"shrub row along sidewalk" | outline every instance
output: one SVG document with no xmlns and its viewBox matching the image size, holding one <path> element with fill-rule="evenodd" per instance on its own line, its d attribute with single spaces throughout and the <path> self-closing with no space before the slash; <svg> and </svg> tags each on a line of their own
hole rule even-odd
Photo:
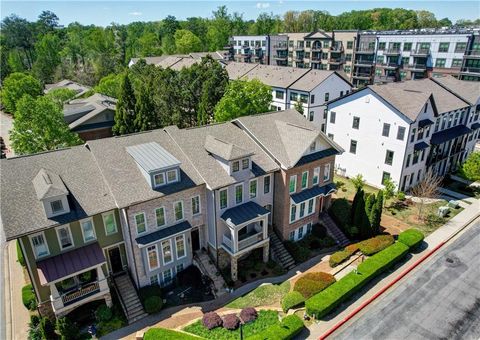
<svg viewBox="0 0 480 340">
<path fill-rule="evenodd" d="M 422 242 L 424 236 L 421 232 L 414 230 L 408 230 L 400 234 L 398 242 L 388 247 L 369 258 L 359 265 L 356 272 L 351 272 L 341 279 L 327 288 L 306 301 L 305 304 L 307 313 L 317 319 L 319 319 L 325 316 L 336 307 L 363 287 L 367 283 L 398 262 L 412 249 Z M 406 241 L 403 244 L 402 240 Z"/>
</svg>

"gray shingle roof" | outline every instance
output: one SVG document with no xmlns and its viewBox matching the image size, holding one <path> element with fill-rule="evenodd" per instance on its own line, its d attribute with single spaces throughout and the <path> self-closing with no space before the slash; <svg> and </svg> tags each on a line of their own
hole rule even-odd
<svg viewBox="0 0 480 340">
<path fill-rule="evenodd" d="M 232 143 L 227 142 L 213 136 L 207 135 L 205 139 L 205 149 L 209 152 L 225 160 L 230 161 L 235 159 L 239 159 L 245 157 L 251 156 L 253 153 L 252 151 L 248 151 Z"/>
<path fill-rule="evenodd" d="M 148 142 L 150 143 L 145 143 L 126 147 L 127 153 L 134 158 L 137 164 L 141 167 L 148 173 L 154 172 L 163 169 L 178 166 L 182 163 L 157 143 L 155 142 Z"/>
<path fill-rule="evenodd" d="M 98 115 L 107 110 L 115 111 L 117 99 L 97 93 L 93 95 L 86 98 L 72 100 L 67 104 L 64 105 L 64 110 L 67 114 L 73 110 L 75 112 L 81 112 L 83 107 L 84 114 L 77 119 L 69 123 L 69 128 L 73 129 L 79 126 Z"/>
<path fill-rule="evenodd" d="M 432 78 L 433 81 L 439 84 L 454 93 L 461 98 L 467 101 L 472 105 L 475 105 L 478 101 L 480 97 L 480 82 L 472 81 L 468 81 L 460 80 L 452 76 L 446 76 L 442 77 Z"/>
<path fill-rule="evenodd" d="M 183 58 L 169 67 L 173 70 L 179 71 L 183 68 L 188 68 L 195 64 L 199 62 L 200 60 L 195 59 L 191 58 Z"/>
<path fill-rule="evenodd" d="M 38 198 L 40 200 L 59 196 L 68 194 L 68 191 L 59 175 L 49 170 L 41 168 L 37 174 L 32 181 Z"/>
<path fill-rule="evenodd" d="M 265 65 L 259 65 L 245 74 L 241 79 L 249 79 L 247 80 L 258 79 L 263 83 L 267 85 L 275 87 L 286 88 L 290 86 L 295 82 L 310 71 L 309 69 L 302 69 L 298 68 L 281 66 Z"/>
<path fill-rule="evenodd" d="M 116 201 L 119 208 L 126 207 L 138 203 L 161 197 L 194 187 L 204 183 L 198 173 L 179 148 L 164 130 L 155 130 L 147 132 L 89 141 L 88 145 L 97 162 L 100 169 Z M 152 190 L 150 185 L 142 174 L 135 161 L 127 152 L 127 147 L 151 142 L 157 143 L 170 154 L 181 163 L 180 168 L 180 182 L 169 184 Z"/>
<path fill-rule="evenodd" d="M 262 144 L 265 149 L 286 169 L 294 167 L 316 138 L 320 136 L 327 144 L 341 152 L 343 150 L 312 124 L 294 109 L 279 111 L 258 115 L 241 117 L 236 120 L 248 130 L 251 135 Z"/>
<path fill-rule="evenodd" d="M 27 156 L 5 159 L 0 160 L 0 174 L 1 188 L 0 192 L 1 218 L 6 238 L 11 239 L 54 226 L 64 224 L 116 208 L 115 203 L 105 182 L 100 174 L 92 154 L 83 146 L 78 146 L 70 148 Z M 69 193 L 68 198 L 71 212 L 47 219 L 42 202 L 38 199 L 33 180 L 42 169 L 46 169 L 50 172 L 58 175 Z"/>
<path fill-rule="evenodd" d="M 241 78 L 248 72 L 257 67 L 258 65 L 259 64 L 247 63 L 233 62 L 229 62 L 225 68 L 228 74 L 229 78 L 229 79 L 234 80 Z"/>
<path fill-rule="evenodd" d="M 268 173 L 279 169 L 276 164 L 252 139 L 247 136 L 245 132 L 230 122 L 217 124 L 195 128 L 181 130 L 174 126 L 170 126 L 165 129 L 180 147 L 185 154 L 190 160 L 210 188 L 214 189 L 223 187 L 238 182 L 235 178 L 229 175 L 222 166 L 204 147 L 208 135 L 228 143 L 237 145 L 241 145 L 243 149 L 254 153 L 251 157 L 252 165 L 257 171 L 251 173 L 251 177 L 256 177 L 255 173 L 262 172 Z"/>
<path fill-rule="evenodd" d="M 324 81 L 331 76 L 335 76 L 339 77 L 334 71 L 322 70 L 311 70 L 302 77 L 293 83 L 290 87 L 292 89 L 309 92 L 316 88 L 320 84 Z M 341 76 L 340 79 L 345 80 Z"/>
<path fill-rule="evenodd" d="M 81 96 L 82 95 L 87 92 L 91 89 L 91 87 L 84 85 L 78 83 L 71 80 L 65 79 L 62 80 L 56 83 L 50 84 L 46 84 L 44 93 L 48 93 L 55 89 L 65 88 L 73 90 L 76 94 L 75 97 Z"/>
</svg>

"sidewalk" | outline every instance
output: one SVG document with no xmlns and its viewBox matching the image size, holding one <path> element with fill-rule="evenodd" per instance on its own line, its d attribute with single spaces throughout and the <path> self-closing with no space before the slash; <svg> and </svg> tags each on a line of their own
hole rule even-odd
<svg viewBox="0 0 480 340">
<path fill-rule="evenodd" d="M 363 294 L 360 292 L 357 299 L 352 298 L 353 301 L 342 310 L 342 306 L 338 307 L 339 311 L 327 320 L 316 321 L 309 329 L 298 336 L 298 339 L 317 339 L 334 326 L 345 318 L 363 303 L 392 282 L 407 268 L 429 251 L 435 248 L 460 230 L 471 220 L 480 216 L 480 200 L 476 200 L 463 211 L 453 218 L 443 226 L 425 238 L 425 242 L 427 246 L 422 252 L 414 254 L 405 262 L 403 263 L 392 272 L 388 272 L 378 280 L 371 283 L 366 286 Z"/>
<path fill-rule="evenodd" d="M 17 261 L 16 246 L 16 241 L 9 241 L 3 250 L 5 256 L 4 263 L 5 276 L 4 280 L 5 286 L 5 307 L 6 339 L 28 339 L 28 324 L 30 321 L 30 313 L 24 306 L 22 300 L 22 288 L 25 284 L 23 268 Z"/>
</svg>

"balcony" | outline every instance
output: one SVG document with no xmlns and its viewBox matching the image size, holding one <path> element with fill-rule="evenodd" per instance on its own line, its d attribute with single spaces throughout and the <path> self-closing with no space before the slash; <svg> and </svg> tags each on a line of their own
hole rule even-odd
<svg viewBox="0 0 480 340">
<path fill-rule="evenodd" d="M 312 63 L 321 63 L 321 58 L 319 57 L 312 57 L 310 61 Z"/>
<path fill-rule="evenodd" d="M 426 70 L 426 65 L 424 64 L 407 64 L 409 65 L 404 65 L 404 69 L 407 69 L 414 72 L 425 72 Z"/>
<path fill-rule="evenodd" d="M 295 56 L 293 57 L 293 61 L 298 62 L 303 62 L 304 58 L 304 56 L 302 55 L 300 56 Z"/>
<path fill-rule="evenodd" d="M 374 67 L 373 60 L 365 60 L 359 59 L 361 60 L 355 60 L 354 63 L 355 66 L 366 67 Z"/>
<path fill-rule="evenodd" d="M 278 51 L 279 50 L 287 50 L 288 48 L 287 44 L 276 44 L 278 45 L 274 45 L 273 48 Z"/>
<path fill-rule="evenodd" d="M 373 47 L 363 47 L 361 46 L 357 49 L 356 54 L 374 54 L 375 52 L 375 48 Z"/>
<path fill-rule="evenodd" d="M 322 52 L 322 47 L 319 45 L 314 45 L 316 46 L 312 46 L 311 49 L 312 52 Z"/>
<path fill-rule="evenodd" d="M 480 75 L 480 68 L 464 67 L 460 72 L 460 73 L 470 75 Z"/>
<path fill-rule="evenodd" d="M 340 45 L 332 46 L 330 47 L 330 51 L 333 53 L 341 53 L 343 51 L 343 47 L 340 43 Z"/>
<path fill-rule="evenodd" d="M 297 46 L 293 49 L 296 51 L 304 51 L 304 47 L 302 46 Z"/>
<path fill-rule="evenodd" d="M 428 48 L 419 48 L 411 52 L 411 55 L 415 57 L 420 57 L 424 58 L 428 57 L 430 53 L 430 49 Z"/>
<path fill-rule="evenodd" d="M 396 81 L 396 77 L 394 76 L 381 75 L 381 76 L 376 75 L 374 79 L 374 82 L 377 83 L 387 83 L 394 82 Z"/>
<path fill-rule="evenodd" d="M 353 78 L 358 79 L 366 80 L 370 80 L 372 76 L 371 74 L 367 73 L 354 73 L 353 76 Z"/>
<path fill-rule="evenodd" d="M 376 65 L 377 67 L 389 70 L 394 70 L 400 67 L 399 66 L 397 63 L 377 63 Z"/>
<path fill-rule="evenodd" d="M 264 240 L 264 233 L 262 228 L 259 224 L 255 224 L 258 228 L 256 227 L 249 230 L 243 235 L 239 235 L 238 240 L 236 244 L 232 241 L 231 233 L 223 233 L 223 245 L 229 249 L 232 254 L 239 252 L 251 246 Z M 245 227 L 246 228 L 249 226 Z"/>
<path fill-rule="evenodd" d="M 273 58 L 276 60 L 284 60 L 286 61 L 288 57 L 288 55 L 275 55 Z"/>
<path fill-rule="evenodd" d="M 465 58 L 470 59 L 480 59 L 480 50 L 469 50 L 471 51 L 466 51 L 463 57 L 465 60 Z"/>
<path fill-rule="evenodd" d="M 341 58 L 330 58 L 328 61 L 329 64 L 338 65 L 343 63 L 345 61 Z"/>
<path fill-rule="evenodd" d="M 393 56 L 397 56 L 401 54 L 401 52 L 400 48 L 389 48 L 389 49 L 384 51 L 384 55 Z"/>
</svg>

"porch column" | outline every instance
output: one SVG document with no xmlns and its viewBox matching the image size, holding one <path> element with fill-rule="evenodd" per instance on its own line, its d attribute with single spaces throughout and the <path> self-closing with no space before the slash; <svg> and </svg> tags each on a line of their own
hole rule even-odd
<svg viewBox="0 0 480 340">
<path fill-rule="evenodd" d="M 107 280 L 105 276 L 101 265 L 96 268 L 97 274 L 97 279 L 99 286 L 100 291 L 108 291 L 109 293 L 109 288 Z M 108 307 L 112 307 L 113 303 L 110 294 L 109 294 L 105 296 L 105 302 Z"/>
<path fill-rule="evenodd" d="M 238 230 L 234 229 L 231 232 L 232 243 L 233 253 L 237 253 L 238 251 Z"/>
<path fill-rule="evenodd" d="M 266 243 L 263 248 L 263 262 L 265 263 L 269 261 L 269 243 Z"/>
<path fill-rule="evenodd" d="M 50 290 L 51 294 L 50 298 L 54 312 L 56 312 L 64 307 L 64 305 L 60 295 L 56 287 L 55 283 L 51 283 L 50 286 Z"/>
<path fill-rule="evenodd" d="M 231 277 L 233 281 L 237 281 L 238 274 L 237 259 L 237 258 L 232 256 L 231 259 Z"/>
<path fill-rule="evenodd" d="M 263 239 L 266 239 L 268 236 L 268 215 L 264 218 L 263 223 Z"/>
</svg>

